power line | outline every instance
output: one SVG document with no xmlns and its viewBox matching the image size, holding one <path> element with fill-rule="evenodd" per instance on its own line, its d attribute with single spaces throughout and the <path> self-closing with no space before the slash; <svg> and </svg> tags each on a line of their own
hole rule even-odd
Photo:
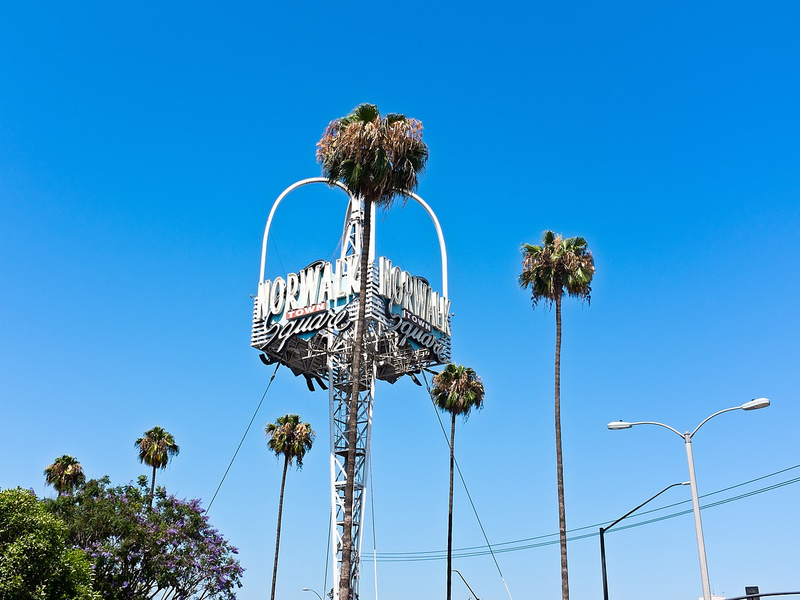
<svg viewBox="0 0 800 600">
<path fill-rule="evenodd" d="M 259 402 L 247 427 L 219 484 L 206 510 L 208 512 L 213 504 L 229 472 L 250 429 L 273 382 L 280 364 L 278 363 Z"/>
<path fill-rule="evenodd" d="M 453 558 L 463 558 L 525 550 L 558 544 L 558 539 L 546 539 L 556 537 L 558 533 L 544 535 L 504 542 L 483 546 L 475 546 L 458 549 L 453 552 Z M 388 552 L 380 553 L 376 560 L 380 562 L 416 562 L 446 559 L 446 551 L 436 550 L 434 551 L 402 552 Z M 734 496 L 703 505 L 702 509 L 712 508 L 733 502 L 800 482 L 800 476 Z M 598 536 L 597 528 L 613 521 L 604 522 L 568 530 L 568 542 Z M 687 509 L 615 528 L 615 532 L 650 524 L 692 513 L 692 509 Z M 740 487 L 799 468 L 799 464 L 703 495 L 701 499 Z M 646 511 L 636 515 L 639 517 L 689 503 L 690 499 Z M 574 534 L 591 529 L 591 532 Z"/>
</svg>

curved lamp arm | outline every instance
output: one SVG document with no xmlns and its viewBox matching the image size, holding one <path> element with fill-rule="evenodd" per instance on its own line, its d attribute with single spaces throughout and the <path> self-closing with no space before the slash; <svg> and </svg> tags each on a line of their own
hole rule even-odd
<svg viewBox="0 0 800 600">
<path fill-rule="evenodd" d="M 690 485 L 690 482 L 682 482 L 674 483 L 666 487 L 635 508 L 631 510 L 627 513 L 606 527 L 600 528 L 605 532 L 612 528 L 612 527 L 638 510 L 668 490 L 674 487 L 679 486 L 683 486 Z"/>
<path fill-rule="evenodd" d="M 647 425 L 647 424 L 660 426 L 670 430 L 679 436 L 679 437 L 684 438 L 684 435 L 675 429 L 665 424 L 657 422 L 630 422 L 618 421 L 609 423 L 607 427 L 611 430 L 628 429 L 636 425 Z"/>
<path fill-rule="evenodd" d="M 731 411 L 741 409 L 747 411 L 756 410 L 770 406 L 770 400 L 766 398 L 762 397 L 761 398 L 753 399 L 737 407 L 733 407 L 719 411 L 713 414 L 700 423 L 689 436 L 690 438 L 710 419 L 720 414 Z"/>
<path fill-rule="evenodd" d="M 300 589 L 302 590 L 300 591 L 308 592 L 312 592 L 321 600 L 322 600 L 322 598 L 319 593 L 312 589 L 310 588 L 304 587 Z"/>
<path fill-rule="evenodd" d="M 469 585 L 466 580 L 460 572 L 456 569 L 450 569 L 454 572 L 457 573 L 470 591 L 475 598 L 475 600 L 479 600 L 478 597 Z"/>
<path fill-rule="evenodd" d="M 697 431 L 707 422 L 711 419 L 721 414 L 732 411 L 742 409 L 741 405 L 736 407 L 733 407 L 721 410 L 711 415 L 702 421 L 689 435 L 690 438 L 694 436 Z"/>
</svg>

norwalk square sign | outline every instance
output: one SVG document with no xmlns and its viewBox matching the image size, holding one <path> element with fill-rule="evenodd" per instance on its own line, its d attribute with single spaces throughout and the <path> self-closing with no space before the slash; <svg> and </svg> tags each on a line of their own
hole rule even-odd
<svg viewBox="0 0 800 600">
<path fill-rule="evenodd" d="M 254 306 L 251 345 L 259 351 L 264 364 L 284 364 L 297 376 L 304 376 L 311 391 L 315 384 L 329 391 L 331 426 L 331 472 L 332 530 L 336 532 L 332 552 L 337 568 L 341 565 L 341 544 L 344 522 L 345 461 L 348 453 L 347 426 L 349 406 L 348 401 L 354 376 L 359 377 L 359 400 L 354 479 L 352 589 L 357 599 L 362 535 L 361 520 L 369 462 L 371 422 L 376 379 L 393 383 L 406 374 L 419 384 L 416 375 L 424 369 L 450 362 L 450 302 L 447 296 L 447 261 L 444 240 L 437 218 L 429 206 L 416 194 L 408 193 L 409 197 L 421 205 L 431 218 L 437 233 L 442 261 L 442 288 L 436 289 L 425 278 L 416 276 L 396 265 L 387 257 L 374 258 L 374 246 L 367 249 L 371 265 L 367 274 L 366 327 L 360 374 L 351 373 L 360 284 L 360 259 L 362 250 L 363 202 L 338 182 L 336 186 L 347 193 L 348 202 L 340 257 L 333 262 L 320 260 L 290 273 L 265 280 L 266 251 L 270 227 L 278 205 L 294 190 L 304 185 L 328 182 L 323 178 L 312 178 L 295 183 L 284 191 L 274 203 L 266 225 L 262 246 L 261 272 Z M 338 600 L 340 569 L 333 568 L 334 599 Z M 375 241 L 374 210 L 371 236 Z"/>
<path fill-rule="evenodd" d="M 350 308 L 359 288 L 358 256 L 350 255 L 333 263 L 317 261 L 297 273 L 260 282 L 254 310 L 253 345 L 275 360 L 291 365 L 290 356 L 286 356 L 287 345 L 309 349 L 316 345 L 310 341 L 314 336 L 344 333 L 351 325 Z M 450 301 L 432 289 L 428 281 L 392 265 L 391 260 L 380 256 L 377 269 L 377 281 L 368 287 L 377 291 L 377 301 L 372 297 L 369 318 L 382 323 L 386 337 L 393 336 L 400 353 L 407 349 L 419 360 L 428 363 L 445 363 L 449 358 L 450 325 L 449 320 Z M 397 373 L 384 373 L 379 379 L 396 380 Z M 307 375 L 320 375 L 313 371 Z"/>
</svg>

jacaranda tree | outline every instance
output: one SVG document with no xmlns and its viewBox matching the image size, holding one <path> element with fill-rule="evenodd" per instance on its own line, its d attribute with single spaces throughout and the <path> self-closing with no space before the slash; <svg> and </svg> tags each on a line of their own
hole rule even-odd
<svg viewBox="0 0 800 600">
<path fill-rule="evenodd" d="M 541 245 L 522 244 L 522 272 L 519 278 L 520 286 L 531 289 L 531 298 L 534 308 L 542 301 L 549 306 L 555 306 L 556 326 L 555 370 L 555 429 L 560 546 L 561 556 L 562 600 L 569 600 L 569 590 L 565 509 L 561 430 L 560 366 L 562 329 L 561 310 L 561 301 L 564 294 L 589 302 L 591 294 L 591 284 L 595 269 L 593 257 L 583 237 L 564 238 L 549 230 L 544 232 Z"/>
<path fill-rule="evenodd" d="M 63 496 L 48 502 L 50 510 L 64 521 L 69 530 L 68 541 L 74 548 L 83 550 L 94 564 L 95 586 L 105 600 L 171 600 L 179 598 L 187 600 L 234 600 L 243 570 L 235 556 L 239 552 L 210 525 L 199 500 L 183 500 L 167 494 L 163 487 L 157 487 L 152 508 L 146 477 L 141 476 L 137 485 L 111 486 L 109 479 L 91 480 L 73 496 Z"/>
<path fill-rule="evenodd" d="M 348 443 L 345 470 L 346 475 L 339 600 L 350 600 L 352 594 L 351 583 L 352 552 L 353 548 L 352 532 L 356 441 L 357 437 L 356 419 L 361 376 L 364 333 L 366 328 L 366 302 L 373 205 L 388 208 L 396 198 L 416 189 L 419 176 L 425 168 L 428 156 L 428 148 L 422 140 L 422 122 L 399 114 L 388 114 L 382 117 L 376 105 L 364 103 L 358 106 L 349 115 L 330 122 L 317 145 L 317 159 L 325 176 L 332 185 L 337 181 L 344 183 L 359 200 L 364 202 L 364 216 L 359 279 L 359 301 L 351 373 L 352 383 L 347 422 Z"/>
</svg>

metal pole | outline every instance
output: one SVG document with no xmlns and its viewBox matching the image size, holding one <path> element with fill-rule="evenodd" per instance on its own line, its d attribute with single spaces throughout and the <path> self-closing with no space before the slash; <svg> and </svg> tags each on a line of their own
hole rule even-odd
<svg viewBox="0 0 800 600">
<path fill-rule="evenodd" d="M 679 483 L 674 483 L 666 487 L 613 522 L 605 528 L 601 527 L 599 532 L 603 582 L 604 600 L 608 600 L 608 590 L 605 552 L 604 533 L 629 516 L 665 492 L 673 487 L 686 485 L 690 482 L 681 482 Z"/>
<path fill-rule="evenodd" d="M 697 542 L 703 593 L 703 600 L 711 600 L 711 593 L 707 562 L 701 518 L 699 500 L 692 449 L 691 434 L 687 432 L 684 436 L 687 455 L 692 500 Z"/>
<path fill-rule="evenodd" d="M 694 516 L 703 593 L 703 600 L 711 600 L 711 595 L 709 578 L 700 511 L 699 501 L 692 450 L 691 439 L 696 432 L 707 422 L 718 415 L 728 412 L 741 409 L 747 411 L 769 407 L 770 401 L 766 398 L 757 398 L 738 406 L 729 408 L 714 413 L 702 421 L 691 433 L 687 432 L 682 434 L 677 430 L 660 422 L 644 421 L 631 423 L 622 421 L 609 423 L 608 428 L 612 430 L 628 429 L 633 426 L 647 424 L 660 426 L 670 430 L 684 439 L 687 455 Z"/>
<path fill-rule="evenodd" d="M 608 593 L 607 573 L 606 568 L 605 546 L 604 541 L 604 536 L 605 528 L 601 527 L 599 528 L 600 546 L 601 558 L 602 572 L 603 594 L 604 600 L 609 600 Z"/>
</svg>

